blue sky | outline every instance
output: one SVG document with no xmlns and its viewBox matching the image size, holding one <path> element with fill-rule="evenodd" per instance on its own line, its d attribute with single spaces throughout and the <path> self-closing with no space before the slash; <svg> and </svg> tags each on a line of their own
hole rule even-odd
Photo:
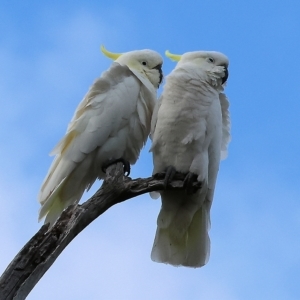
<svg viewBox="0 0 300 300">
<path fill-rule="evenodd" d="M 0 162 L 0 269 L 1 273 L 21 248 L 41 226 L 37 221 L 38 204 L 36 194 L 52 160 L 48 154 L 63 135 L 76 107 L 95 78 L 108 68 L 111 62 L 100 53 L 99 46 L 103 43 L 110 51 L 123 52 L 138 49 L 150 48 L 163 54 L 166 49 L 178 54 L 196 50 L 214 50 L 224 52 L 230 59 L 230 75 L 226 92 L 231 102 L 232 136 L 228 158 L 221 164 L 212 211 L 212 227 L 210 233 L 212 249 L 209 263 L 201 269 L 178 268 L 152 262 L 150 256 L 160 203 L 145 195 L 115 206 L 99 218 L 73 241 L 39 282 L 28 298 L 32 299 L 192 299 L 248 300 L 257 299 L 299 299 L 300 254 L 300 187 L 299 138 L 300 84 L 299 1 L 175 1 L 102 1 L 28 1 L 0 1 L 0 97 L 1 107 L 0 130 L 1 151 Z M 132 177 L 149 177 L 152 171 L 152 161 L 148 142 L 132 172 Z M 165 58 L 164 73 L 168 74 L 175 64 Z M 99 182 L 94 185 L 93 192 L 100 186 Z"/>
</svg>

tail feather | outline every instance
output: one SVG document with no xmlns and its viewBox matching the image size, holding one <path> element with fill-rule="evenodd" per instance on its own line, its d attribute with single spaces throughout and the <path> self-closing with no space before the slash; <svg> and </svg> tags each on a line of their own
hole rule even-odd
<svg viewBox="0 0 300 300">
<path fill-rule="evenodd" d="M 45 217 L 44 224 L 50 223 L 51 228 L 55 222 L 59 217 L 64 209 L 66 209 L 69 205 L 78 203 L 84 191 L 85 186 L 74 186 L 72 192 L 70 189 L 70 181 L 66 177 L 46 200 L 42 205 L 39 214 L 39 221 Z M 65 192 L 70 191 L 67 193 Z"/>
<path fill-rule="evenodd" d="M 57 219 L 58 219 L 64 209 L 66 208 L 60 197 L 59 196 L 55 198 L 53 198 L 52 205 L 46 213 L 46 217 L 44 222 L 45 224 L 50 223 L 50 227 L 52 227 Z"/>
<path fill-rule="evenodd" d="M 77 204 L 80 200 L 83 194 L 85 189 L 89 189 L 96 179 L 97 177 L 96 167 L 92 169 L 92 163 L 96 152 L 92 152 L 91 154 L 87 155 L 85 160 L 78 164 L 76 166 L 73 170 L 69 170 L 66 176 L 62 179 L 56 176 L 57 175 L 56 168 L 50 181 L 45 184 L 45 188 L 40 195 L 40 202 L 42 206 L 39 213 L 39 221 L 46 216 L 45 223 L 50 222 L 51 227 L 60 215 L 65 208 L 72 204 Z M 54 182 L 57 186 L 53 187 L 53 192 L 51 192 L 51 188 L 50 183 L 52 186 Z M 45 194 L 45 190 L 49 190 L 48 194 Z M 45 198 L 41 198 L 42 195 Z"/>
<path fill-rule="evenodd" d="M 51 228 L 55 222 L 59 217 L 64 209 L 66 209 L 69 205 L 78 203 L 86 187 L 86 186 L 81 184 L 77 186 L 73 185 L 72 191 L 69 184 L 74 182 L 66 179 L 54 190 L 54 191 L 45 202 L 42 206 L 39 213 L 39 221 L 45 217 L 46 217 L 44 223 L 50 223 Z"/>
<path fill-rule="evenodd" d="M 157 229 L 153 247 L 151 254 L 151 259 L 156 262 L 167 263 L 176 266 L 182 265 L 185 260 L 186 254 L 186 234 L 180 239 L 174 239 L 170 233 L 169 229 L 157 228 Z"/>
<path fill-rule="evenodd" d="M 158 218 L 158 225 L 154 242 L 151 254 L 151 258 L 153 261 L 170 264 L 176 266 L 200 267 L 206 264 L 209 258 L 210 248 L 210 240 L 208 235 L 208 231 L 210 226 L 210 203 L 199 201 L 200 194 L 196 194 L 192 196 L 188 196 L 185 194 L 169 195 L 169 193 L 162 192 L 162 201 L 163 205 Z M 169 222 L 161 222 L 162 218 Z M 167 211 L 166 207 L 170 208 Z"/>
<path fill-rule="evenodd" d="M 196 213 L 189 228 L 187 233 L 188 237 L 186 246 L 188 250 L 186 260 L 183 265 L 193 267 L 199 267 L 203 266 L 208 262 L 210 253 L 210 241 L 208 233 L 210 221 L 209 211 L 204 204 Z"/>
<path fill-rule="evenodd" d="M 41 221 L 52 209 L 56 211 L 58 209 L 58 205 L 60 207 L 62 206 L 58 204 L 61 203 L 60 196 L 61 190 L 63 189 L 66 178 L 64 178 L 61 182 L 47 199 L 43 202 L 41 207 L 39 213 L 38 221 Z"/>
</svg>

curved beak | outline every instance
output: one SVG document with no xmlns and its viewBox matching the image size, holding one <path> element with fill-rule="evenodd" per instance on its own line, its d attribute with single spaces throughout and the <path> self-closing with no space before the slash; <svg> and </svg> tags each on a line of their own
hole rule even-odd
<svg viewBox="0 0 300 300">
<path fill-rule="evenodd" d="M 159 79 L 160 79 L 159 83 L 160 85 L 163 79 L 162 64 L 160 64 L 156 66 L 152 69 L 157 69 L 159 72 Z"/>
<path fill-rule="evenodd" d="M 229 74 L 227 66 L 224 66 L 224 73 L 225 73 L 222 79 L 222 84 L 224 84 L 227 80 L 229 76 Z"/>
</svg>

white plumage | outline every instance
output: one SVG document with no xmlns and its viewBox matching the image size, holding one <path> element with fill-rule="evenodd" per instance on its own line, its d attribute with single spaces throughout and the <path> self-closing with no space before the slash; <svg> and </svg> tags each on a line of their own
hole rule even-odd
<svg viewBox="0 0 300 300">
<path fill-rule="evenodd" d="M 109 160 L 121 158 L 133 165 L 137 161 L 140 151 L 146 141 L 150 131 L 151 118 L 156 99 L 156 92 L 162 80 L 162 58 L 158 53 L 151 50 L 142 50 L 129 52 L 122 54 L 114 54 L 109 52 L 102 47 L 102 52 L 107 56 L 115 60 L 111 67 L 100 76 L 93 84 L 84 98 L 77 108 L 65 135 L 51 153 L 55 158 L 42 185 L 38 200 L 42 205 L 39 215 L 39 219 L 46 216 L 45 223 L 53 224 L 65 208 L 71 204 L 78 203 L 85 189 L 89 189 L 97 178 L 101 179 L 105 175 L 102 170 L 103 164 Z"/>
<path fill-rule="evenodd" d="M 166 263 L 176 266 L 201 267 L 209 260 L 210 244 L 208 233 L 210 226 L 210 212 L 221 156 L 225 159 L 230 138 L 230 122 L 228 109 L 229 103 L 223 91 L 224 85 L 228 76 L 228 58 L 219 52 L 190 52 L 180 56 L 167 54 L 171 59 L 179 61 L 176 67 L 167 78 L 163 93 L 154 110 L 151 127 L 153 160 L 154 164 L 154 174 L 167 171 L 171 166 L 179 172 L 190 175 L 195 174 L 197 180 L 202 182 L 203 186 L 200 190 L 193 194 L 188 194 L 184 191 L 160 191 L 162 202 L 162 207 L 157 220 L 157 229 L 151 257 L 154 261 Z"/>
</svg>

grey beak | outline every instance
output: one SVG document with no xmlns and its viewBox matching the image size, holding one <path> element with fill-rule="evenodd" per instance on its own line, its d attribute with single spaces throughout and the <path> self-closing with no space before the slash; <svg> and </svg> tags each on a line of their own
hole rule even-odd
<svg viewBox="0 0 300 300">
<path fill-rule="evenodd" d="M 223 78 L 222 79 L 222 84 L 223 84 L 227 81 L 229 74 L 227 66 L 224 66 L 224 72 L 225 74 Z"/>
<path fill-rule="evenodd" d="M 158 70 L 160 75 L 159 80 L 160 78 L 159 85 L 162 81 L 163 77 L 162 66 L 162 64 L 158 65 L 152 69 L 157 69 Z"/>
</svg>

